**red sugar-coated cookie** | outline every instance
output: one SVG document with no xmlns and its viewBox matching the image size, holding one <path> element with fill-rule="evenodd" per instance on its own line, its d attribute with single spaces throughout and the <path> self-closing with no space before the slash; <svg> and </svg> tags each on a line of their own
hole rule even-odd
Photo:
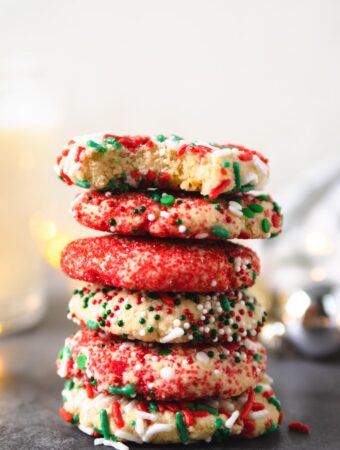
<svg viewBox="0 0 340 450">
<path fill-rule="evenodd" d="M 260 268 L 259 260 L 255 252 L 246 247 L 228 242 L 207 241 L 171 240 L 109 236 L 98 237 L 75 240 L 66 246 L 62 253 L 61 262 L 62 269 L 69 277 L 92 283 L 138 290 L 180 292 L 222 292 L 231 289 L 239 289 L 253 285 Z"/>
<path fill-rule="evenodd" d="M 95 391 L 133 396 L 140 393 L 145 399 L 168 400 L 190 400 L 209 397 L 227 398 L 239 395 L 259 382 L 264 375 L 266 360 L 265 348 L 258 342 L 247 339 L 238 344 L 218 344 L 213 346 L 205 344 L 193 345 L 182 345 L 174 344 L 168 346 L 138 342 L 123 341 L 118 338 L 110 338 L 90 329 L 84 329 L 67 339 L 57 361 L 58 375 L 68 378 L 80 377 L 89 382 Z"/>
<path fill-rule="evenodd" d="M 244 194 L 227 198 L 221 197 L 214 201 L 193 193 L 164 192 L 156 190 L 141 192 L 130 192 L 114 195 L 109 191 L 105 192 L 89 191 L 80 193 L 71 204 L 71 212 L 78 222 L 87 227 L 120 235 L 149 235 L 168 238 L 223 239 L 262 239 L 276 236 L 281 232 L 282 218 L 279 206 L 267 195 L 256 195 Z"/>
</svg>

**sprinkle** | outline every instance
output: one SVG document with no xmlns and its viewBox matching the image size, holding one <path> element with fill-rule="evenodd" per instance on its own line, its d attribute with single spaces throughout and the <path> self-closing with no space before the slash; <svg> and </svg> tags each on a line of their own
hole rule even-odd
<svg viewBox="0 0 340 450">
<path fill-rule="evenodd" d="M 254 155 L 253 158 L 253 160 L 256 166 L 263 174 L 267 174 L 268 172 L 268 167 L 264 162 L 259 159 L 257 155 Z"/>
<path fill-rule="evenodd" d="M 231 308 L 230 304 L 226 296 L 223 296 L 221 299 L 221 305 L 224 311 L 228 313 L 230 312 Z"/>
<path fill-rule="evenodd" d="M 255 411 L 251 411 L 249 415 L 250 418 L 254 420 L 258 420 L 262 418 L 267 416 L 268 414 L 268 410 L 264 409 L 263 410 Z"/>
<path fill-rule="evenodd" d="M 238 410 L 237 410 L 233 412 L 230 417 L 226 420 L 225 425 L 226 428 L 231 429 L 235 423 L 238 418 L 240 413 L 239 412 Z"/>
<path fill-rule="evenodd" d="M 79 423 L 78 428 L 79 430 L 88 435 L 92 436 L 93 434 L 93 429 L 89 427 L 86 427 L 80 424 Z"/>
<path fill-rule="evenodd" d="M 176 414 L 176 420 L 177 430 L 178 430 L 181 441 L 182 442 L 184 443 L 188 441 L 189 437 L 187 429 L 183 419 L 183 413 L 179 411 Z"/>
<path fill-rule="evenodd" d="M 240 414 L 240 418 L 243 420 L 247 418 L 250 412 L 254 401 L 255 395 L 255 393 L 253 389 L 251 387 L 249 390 L 248 398 L 245 404 L 244 405 L 242 410 Z"/>
<path fill-rule="evenodd" d="M 217 283 L 217 280 L 212 280 L 211 285 L 212 287 L 216 287 Z"/>
<path fill-rule="evenodd" d="M 264 211 L 264 208 L 260 205 L 256 203 L 252 203 L 248 205 L 248 208 L 254 212 L 256 213 L 260 213 Z"/>
<path fill-rule="evenodd" d="M 141 411 L 140 410 L 136 411 L 136 417 L 139 418 L 147 420 L 154 421 L 156 420 L 156 416 L 153 414 L 149 413 L 145 411 Z"/>
<path fill-rule="evenodd" d="M 266 218 L 265 217 L 262 221 L 262 230 L 266 233 L 268 233 L 270 230 L 270 223 L 268 219 Z"/>
<path fill-rule="evenodd" d="M 120 408 L 120 405 L 118 401 L 114 401 L 112 404 L 112 417 L 114 421 L 117 428 L 122 428 L 124 425 L 124 420 L 123 420 Z"/>
<path fill-rule="evenodd" d="M 71 423 L 73 418 L 72 414 L 65 410 L 67 409 L 63 408 L 60 408 L 59 411 L 59 415 L 67 422 Z"/>
<path fill-rule="evenodd" d="M 196 408 L 195 409 L 199 411 L 208 411 L 210 414 L 218 416 L 218 410 L 215 408 L 209 405 L 203 404 L 197 404 Z"/>
<path fill-rule="evenodd" d="M 276 398 L 272 396 L 268 400 L 268 402 L 274 405 L 279 412 L 283 409 L 282 408 L 280 401 Z"/>
<path fill-rule="evenodd" d="M 240 165 L 239 162 L 235 162 L 237 161 L 233 162 L 233 167 L 235 180 L 235 184 L 237 189 L 240 189 L 241 185 Z"/>
<path fill-rule="evenodd" d="M 160 377 L 167 381 L 170 381 L 175 378 L 175 371 L 173 368 L 169 367 L 163 367 L 160 372 Z"/>
<path fill-rule="evenodd" d="M 229 232 L 222 226 L 218 224 L 216 224 L 212 226 L 211 232 L 215 235 L 226 239 L 230 237 L 230 232 Z"/>
<path fill-rule="evenodd" d="M 90 184 L 89 181 L 85 180 L 78 180 L 74 183 L 78 186 L 86 189 L 90 188 Z"/>
<path fill-rule="evenodd" d="M 149 221 L 154 221 L 155 219 L 155 215 L 151 213 L 147 215 L 147 217 Z"/>
<path fill-rule="evenodd" d="M 103 436 L 104 436 L 104 439 L 108 440 L 110 439 L 110 435 L 108 421 L 107 413 L 106 409 L 102 409 L 99 414 L 100 418 L 100 422 Z"/>
<path fill-rule="evenodd" d="M 167 195 L 163 195 L 160 199 L 160 203 L 164 206 L 166 206 L 170 207 L 174 204 L 175 200 L 175 197 L 172 195 L 171 195 L 165 194 Z"/>
<path fill-rule="evenodd" d="M 166 336 L 161 339 L 160 338 L 160 343 L 167 343 L 172 341 L 183 336 L 184 334 L 184 329 L 179 327 L 178 327 L 171 329 L 171 330 Z"/>
<path fill-rule="evenodd" d="M 110 386 L 108 386 L 107 391 L 111 394 L 115 394 L 131 396 L 135 395 L 136 393 L 134 384 L 128 384 L 122 387 Z"/>
<path fill-rule="evenodd" d="M 88 140 L 85 146 L 94 148 L 97 152 L 103 153 L 107 152 L 107 148 L 96 142 L 91 140 Z"/>
<path fill-rule="evenodd" d="M 171 432 L 173 429 L 174 425 L 172 424 L 164 424 L 156 423 L 152 425 L 151 425 L 144 434 L 143 437 L 143 441 L 146 442 L 150 442 L 151 438 L 156 434 L 160 433 L 164 433 Z"/>
<path fill-rule="evenodd" d="M 209 364 L 210 359 L 208 355 L 204 352 L 201 351 L 196 354 L 196 359 L 201 363 L 205 365 Z"/>
<path fill-rule="evenodd" d="M 79 355 L 76 362 L 79 369 L 84 370 L 85 370 L 86 366 L 87 359 L 86 355 Z"/>
<path fill-rule="evenodd" d="M 310 433 L 310 427 L 307 425 L 301 422 L 289 422 L 288 427 L 290 431 L 296 431 L 298 432 L 307 434 Z"/>
<path fill-rule="evenodd" d="M 98 330 L 99 328 L 99 327 L 98 323 L 93 320 L 89 320 L 86 322 L 86 326 L 91 329 L 94 330 Z"/>
<path fill-rule="evenodd" d="M 114 149 L 118 150 L 119 149 L 122 147 L 122 144 L 116 139 L 112 137 L 108 137 L 104 139 L 105 142 L 110 145 L 114 147 Z"/>
<path fill-rule="evenodd" d="M 121 442 L 115 442 L 111 440 L 103 438 L 96 438 L 94 441 L 94 445 L 96 446 L 100 445 L 109 446 L 114 448 L 117 450 L 129 450 L 129 447 L 123 443 Z"/>
<path fill-rule="evenodd" d="M 181 233 L 185 233 L 187 229 L 186 226 L 182 225 L 181 224 L 178 228 L 178 231 Z"/>
<path fill-rule="evenodd" d="M 118 437 L 118 438 L 133 442 L 140 444 L 144 443 L 143 442 L 142 440 L 131 433 L 121 430 L 117 430 L 115 433 L 116 437 Z"/>
<path fill-rule="evenodd" d="M 244 216 L 246 216 L 248 218 L 254 218 L 254 214 L 253 211 L 252 211 L 248 208 L 243 208 L 242 211 Z"/>
</svg>

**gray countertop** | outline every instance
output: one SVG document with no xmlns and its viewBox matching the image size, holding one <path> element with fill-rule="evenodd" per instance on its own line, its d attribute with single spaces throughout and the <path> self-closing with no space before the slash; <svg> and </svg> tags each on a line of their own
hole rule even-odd
<svg viewBox="0 0 340 450">
<path fill-rule="evenodd" d="M 60 393 L 63 383 L 55 373 L 54 360 L 66 336 L 76 329 L 65 317 L 66 301 L 51 301 L 47 317 L 38 327 L 23 334 L 2 338 L 0 342 L 0 450 L 20 449 L 37 450 L 43 449 L 54 450 L 93 449 L 93 438 L 85 435 L 61 420 L 58 415 L 58 410 L 61 405 Z M 231 440 L 222 444 L 206 444 L 190 446 L 190 448 L 229 449 L 275 450 L 298 449 L 336 450 L 340 448 L 340 363 L 327 361 L 320 363 L 292 357 L 280 357 L 271 354 L 268 365 L 268 372 L 275 380 L 274 385 L 278 396 L 282 402 L 285 413 L 285 418 L 280 432 L 253 441 L 243 440 Z M 313 427 L 309 436 L 287 431 L 287 423 L 294 420 L 303 421 Z M 158 447 L 147 445 L 142 447 L 130 445 L 130 449 L 141 448 L 146 449 Z M 178 449 L 182 446 L 163 446 L 158 448 Z"/>
</svg>

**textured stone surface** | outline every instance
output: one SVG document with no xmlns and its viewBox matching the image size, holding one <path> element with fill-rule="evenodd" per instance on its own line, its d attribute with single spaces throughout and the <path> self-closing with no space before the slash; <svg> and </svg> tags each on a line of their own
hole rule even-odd
<svg viewBox="0 0 340 450">
<path fill-rule="evenodd" d="M 24 334 L 5 338 L 0 341 L 0 356 L 3 367 L 0 377 L 0 450 L 38 450 L 42 449 L 57 450 L 81 450 L 93 449 L 93 439 L 81 433 L 61 420 L 57 414 L 61 403 L 60 393 L 63 381 L 56 376 L 54 362 L 57 352 L 63 343 L 64 337 L 77 329 L 65 318 L 67 294 L 64 301 L 52 301 L 47 318 L 39 327 Z M 282 401 L 285 413 L 285 419 L 280 433 L 261 438 L 253 441 L 233 441 L 223 444 L 205 444 L 192 446 L 196 449 L 215 449 L 288 450 L 322 449 L 333 450 L 339 449 L 340 435 L 339 419 L 340 403 L 340 391 L 339 387 L 340 371 L 339 361 L 320 363 L 291 358 L 279 359 L 270 355 L 268 372 L 275 380 L 274 386 L 278 396 Z M 312 432 L 310 436 L 301 435 L 287 431 L 287 422 L 292 420 L 301 420 L 312 426 Z M 179 446 L 162 446 L 159 450 L 186 448 Z M 146 444 L 142 449 L 157 448 Z M 132 450 L 140 447 L 131 445 Z"/>
</svg>

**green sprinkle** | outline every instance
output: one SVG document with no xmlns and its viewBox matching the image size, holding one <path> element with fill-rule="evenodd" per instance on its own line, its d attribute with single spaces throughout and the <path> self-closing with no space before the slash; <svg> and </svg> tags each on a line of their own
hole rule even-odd
<svg viewBox="0 0 340 450">
<path fill-rule="evenodd" d="M 230 162 L 226 161 L 222 163 L 222 166 L 225 168 L 229 168 L 230 166 Z"/>
<path fill-rule="evenodd" d="M 104 139 L 104 142 L 114 147 L 114 149 L 118 150 L 119 149 L 122 147 L 122 144 L 116 139 L 112 137 L 109 137 Z"/>
<path fill-rule="evenodd" d="M 174 204 L 175 200 L 174 196 L 169 194 L 165 194 L 167 195 L 163 195 L 160 199 L 160 203 L 164 206 L 166 206 L 170 207 Z"/>
<path fill-rule="evenodd" d="M 248 205 L 248 208 L 252 210 L 252 211 L 256 213 L 260 213 L 264 211 L 264 209 L 261 205 L 254 203 L 252 203 Z"/>
<path fill-rule="evenodd" d="M 270 397 L 268 400 L 268 402 L 274 405 L 279 412 L 283 409 L 282 408 L 280 401 L 275 397 Z"/>
<path fill-rule="evenodd" d="M 176 219 L 175 223 L 178 225 L 181 225 L 182 224 L 182 220 L 180 219 Z"/>
<path fill-rule="evenodd" d="M 159 314 L 155 314 L 154 318 L 156 321 L 160 320 L 160 315 Z"/>
<path fill-rule="evenodd" d="M 132 308 L 132 305 L 131 304 L 127 304 L 125 307 L 126 310 L 128 310 Z"/>
<path fill-rule="evenodd" d="M 245 217 L 246 216 L 248 218 L 254 218 L 254 214 L 253 211 L 248 208 L 242 208 L 242 211 Z"/>
<path fill-rule="evenodd" d="M 130 423 L 131 426 L 134 427 L 135 427 L 136 423 L 134 420 L 131 420 Z"/>
<path fill-rule="evenodd" d="M 91 140 L 89 140 L 88 142 L 87 140 L 86 146 L 94 148 L 97 152 L 102 153 L 103 153 L 107 152 L 107 148 L 96 142 Z"/>
<path fill-rule="evenodd" d="M 255 311 L 255 307 L 253 303 L 249 302 L 247 302 L 245 303 L 249 310 L 250 309 L 251 311 Z"/>
<path fill-rule="evenodd" d="M 165 136 L 161 134 L 160 134 L 156 136 L 156 140 L 159 142 L 164 142 L 166 140 L 166 136 Z"/>
<path fill-rule="evenodd" d="M 86 369 L 87 358 L 86 355 L 85 355 L 82 354 L 77 357 L 77 361 L 76 362 L 79 369 L 84 370 Z"/>
<path fill-rule="evenodd" d="M 177 428 L 181 441 L 181 442 L 186 443 L 189 439 L 188 432 L 185 424 L 183 419 L 183 415 L 182 412 L 178 411 L 176 414 L 176 422 Z"/>
<path fill-rule="evenodd" d="M 98 323 L 93 320 L 89 320 L 86 322 L 86 326 L 91 329 L 94 330 L 98 330 L 99 328 L 99 327 Z"/>
<path fill-rule="evenodd" d="M 253 353 L 253 358 L 256 362 L 260 362 L 262 360 L 262 356 L 260 354 L 256 353 L 254 355 Z"/>
<path fill-rule="evenodd" d="M 117 325 L 120 327 L 124 326 L 124 321 L 122 320 L 118 320 Z"/>
<path fill-rule="evenodd" d="M 220 204 L 217 204 L 214 206 L 215 210 L 220 211 L 222 210 L 222 208 Z"/>
<path fill-rule="evenodd" d="M 216 419 L 214 423 L 215 430 L 216 429 L 217 429 L 223 426 L 223 422 L 222 417 L 221 419 L 220 417 Z"/>
<path fill-rule="evenodd" d="M 135 385 L 133 384 L 128 384 L 122 387 L 110 386 L 109 385 L 107 389 L 110 394 L 115 394 L 131 396 L 135 395 L 136 391 L 135 390 Z"/>
<path fill-rule="evenodd" d="M 159 202 L 161 198 L 161 196 L 160 195 L 156 193 L 157 194 L 152 195 L 154 196 L 152 197 L 155 202 Z"/>
<path fill-rule="evenodd" d="M 183 138 L 177 135 L 171 135 L 172 140 L 175 141 L 179 141 L 183 140 Z"/>
<path fill-rule="evenodd" d="M 236 188 L 239 189 L 241 188 L 241 179 L 240 170 L 240 166 L 239 162 L 235 162 L 237 161 L 233 162 L 233 166 L 235 181 Z"/>
<path fill-rule="evenodd" d="M 218 415 L 218 409 L 215 408 L 209 405 L 203 404 L 197 404 L 196 408 L 194 408 L 198 411 L 207 411 L 213 415 Z"/>
<path fill-rule="evenodd" d="M 257 276 L 257 274 L 255 270 L 253 270 L 252 273 L 252 277 L 253 281 L 255 281 Z"/>
<path fill-rule="evenodd" d="M 158 412 L 158 408 L 156 403 L 152 402 L 149 402 L 149 407 L 151 412 L 153 413 Z"/>
<path fill-rule="evenodd" d="M 75 424 L 79 423 L 79 416 L 80 415 L 77 414 L 73 415 L 72 419 L 72 423 Z"/>
<path fill-rule="evenodd" d="M 141 211 L 139 212 L 145 212 L 146 208 L 144 205 L 142 205 L 139 210 Z"/>
<path fill-rule="evenodd" d="M 113 218 L 109 220 L 109 225 L 114 226 L 116 226 L 117 223 L 115 219 Z"/>
<path fill-rule="evenodd" d="M 159 349 L 159 354 L 162 355 L 167 355 L 171 354 L 171 349 L 170 349 L 166 347 L 163 347 Z"/>
<path fill-rule="evenodd" d="M 85 180 L 78 180 L 74 183 L 78 186 L 86 189 L 90 188 L 90 184 L 89 181 Z"/>
<path fill-rule="evenodd" d="M 101 409 L 99 414 L 100 416 L 100 422 L 104 439 L 109 440 L 110 438 L 109 426 L 108 421 L 107 412 L 105 409 Z"/>
<path fill-rule="evenodd" d="M 134 214 L 139 214 L 139 211 L 136 207 L 133 211 Z"/>
<path fill-rule="evenodd" d="M 154 331 L 154 327 L 150 326 L 147 328 L 148 333 L 152 333 Z"/>
<path fill-rule="evenodd" d="M 230 237 L 230 233 L 222 226 L 217 224 L 214 224 L 211 230 L 212 234 L 216 235 L 223 238 L 227 238 L 226 239 Z"/>
<path fill-rule="evenodd" d="M 212 351 L 208 351 L 207 354 L 209 358 L 213 358 L 214 356 L 214 352 Z"/>
<path fill-rule="evenodd" d="M 244 193 L 255 189 L 255 186 L 250 184 L 243 186 L 240 188 L 240 191 Z"/>
<path fill-rule="evenodd" d="M 267 428 L 265 432 L 265 434 L 269 434 L 278 430 L 279 427 L 278 424 L 271 423 L 270 427 Z"/>
<path fill-rule="evenodd" d="M 234 357 L 236 358 L 234 359 L 236 363 L 238 363 L 242 360 L 238 357 Z"/>
<path fill-rule="evenodd" d="M 257 393 L 261 393 L 263 389 L 264 388 L 260 385 L 258 385 L 254 388 L 254 392 Z"/>
<path fill-rule="evenodd" d="M 222 354 L 219 354 L 219 357 L 221 360 L 225 360 L 227 358 L 225 354 L 224 353 L 220 353 Z"/>
<path fill-rule="evenodd" d="M 230 313 L 231 307 L 229 302 L 226 296 L 223 296 L 221 300 L 221 304 L 222 308 L 225 312 Z"/>
<path fill-rule="evenodd" d="M 67 380 L 64 385 L 64 389 L 68 390 L 72 390 L 74 386 L 74 384 L 73 380 Z"/>
<path fill-rule="evenodd" d="M 267 195 L 260 195 L 256 196 L 257 199 L 263 201 L 267 201 L 269 200 L 269 196 Z"/>
<path fill-rule="evenodd" d="M 268 219 L 266 218 L 265 217 L 262 221 L 262 230 L 266 233 L 268 233 L 270 230 L 270 223 Z"/>
<path fill-rule="evenodd" d="M 139 323 L 143 325 L 143 323 L 144 325 L 146 321 L 145 318 L 143 318 L 143 317 L 139 319 Z"/>
</svg>

